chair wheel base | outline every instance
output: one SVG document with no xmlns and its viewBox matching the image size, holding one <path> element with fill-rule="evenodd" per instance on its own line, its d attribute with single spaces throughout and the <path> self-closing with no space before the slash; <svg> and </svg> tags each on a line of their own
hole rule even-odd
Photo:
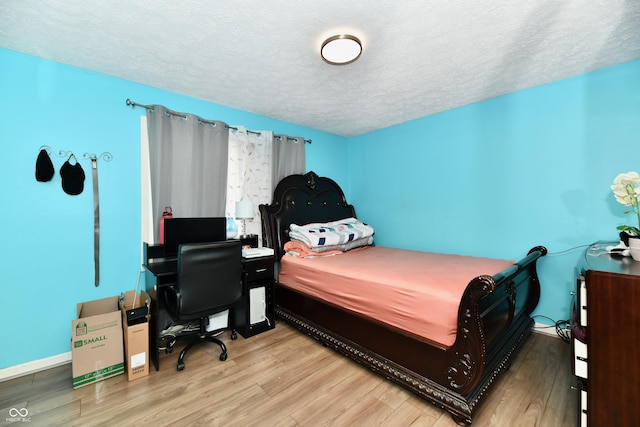
<svg viewBox="0 0 640 427">
<path fill-rule="evenodd" d="M 177 371 L 183 371 L 185 368 L 184 360 L 189 350 L 193 347 L 204 342 L 210 342 L 216 344 L 220 347 L 221 351 L 219 358 L 220 361 L 226 361 L 228 356 L 226 346 L 221 340 L 216 337 L 220 330 L 212 331 L 208 333 L 205 328 L 204 318 L 202 318 L 200 322 L 200 330 L 196 337 L 182 349 L 178 358 L 177 365 Z M 176 340 L 175 338 L 166 346 L 166 352 L 171 353 Z M 232 329 L 231 336 L 233 340 L 237 339 L 237 335 L 236 331 Z"/>
</svg>

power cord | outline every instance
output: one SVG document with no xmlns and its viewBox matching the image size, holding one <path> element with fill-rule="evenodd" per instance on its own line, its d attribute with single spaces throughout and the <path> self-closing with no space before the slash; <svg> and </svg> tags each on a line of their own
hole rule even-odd
<svg viewBox="0 0 640 427">
<path fill-rule="evenodd" d="M 559 337 L 564 341 L 568 343 L 572 342 L 571 341 L 571 337 L 570 322 L 569 320 L 560 320 L 555 323 L 556 332 Z"/>
<path fill-rule="evenodd" d="M 549 320 L 555 324 L 551 325 L 542 327 L 536 327 L 540 329 L 555 328 L 556 333 L 564 342 L 569 343 L 571 342 L 571 333 L 570 329 L 571 325 L 571 320 L 559 320 L 557 321 L 546 316 L 541 315 L 537 315 L 532 318 L 540 317 Z"/>
</svg>

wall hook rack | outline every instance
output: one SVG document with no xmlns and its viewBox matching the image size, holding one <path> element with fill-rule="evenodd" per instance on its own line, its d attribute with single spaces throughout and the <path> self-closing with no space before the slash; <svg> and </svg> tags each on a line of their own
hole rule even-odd
<svg viewBox="0 0 640 427">
<path fill-rule="evenodd" d="M 85 152 L 82 157 L 78 157 L 70 150 L 61 150 L 57 151 L 57 152 L 47 145 L 40 146 L 40 150 L 45 150 L 49 155 L 53 155 L 57 157 L 64 158 L 68 158 L 74 156 L 78 160 L 94 160 L 96 161 L 101 159 L 108 162 L 112 161 L 113 155 L 108 152 L 104 152 L 99 155 L 94 154 Z"/>
<path fill-rule="evenodd" d="M 109 162 L 114 158 L 110 152 L 104 152 L 99 155 L 85 152 L 82 157 L 78 158 L 72 151 L 59 150 L 57 152 L 47 145 L 42 145 L 39 150 L 45 150 L 49 156 L 53 156 L 70 159 L 72 155 L 76 162 L 80 160 L 90 160 L 93 182 L 93 198 L 94 226 L 93 230 L 94 234 L 94 247 L 95 287 L 99 286 L 100 278 L 100 264 L 99 260 L 100 244 L 100 218 L 99 207 L 98 184 L 98 172 L 97 164 L 99 159 Z M 84 173 L 81 180 L 84 181 Z"/>
</svg>

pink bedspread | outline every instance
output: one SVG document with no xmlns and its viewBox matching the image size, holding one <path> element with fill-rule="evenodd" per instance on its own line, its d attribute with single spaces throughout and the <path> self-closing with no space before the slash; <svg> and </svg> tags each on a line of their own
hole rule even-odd
<svg viewBox="0 0 640 427">
<path fill-rule="evenodd" d="M 279 280 L 281 284 L 317 298 L 396 327 L 448 347 L 455 342 L 459 303 L 468 283 L 475 277 L 481 275 L 493 275 L 513 264 L 514 261 L 413 251 L 381 247 L 368 247 L 363 249 L 329 257 L 311 258 L 283 257 Z"/>
</svg>

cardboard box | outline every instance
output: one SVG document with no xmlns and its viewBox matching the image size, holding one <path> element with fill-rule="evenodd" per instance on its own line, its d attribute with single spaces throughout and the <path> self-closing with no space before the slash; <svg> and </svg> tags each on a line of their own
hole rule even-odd
<svg viewBox="0 0 640 427">
<path fill-rule="evenodd" d="M 147 294 L 143 291 L 136 295 L 135 291 L 127 291 L 121 304 L 122 320 L 124 340 L 125 356 L 125 363 L 127 371 L 128 382 L 143 377 L 149 375 L 149 321 L 150 315 L 149 306 L 150 300 Z"/>
<path fill-rule="evenodd" d="M 101 299 L 77 304 L 77 319 L 72 321 L 72 367 L 73 389 L 90 384 L 124 373 L 123 339 L 122 320 L 118 303 L 118 296 Z"/>
</svg>

